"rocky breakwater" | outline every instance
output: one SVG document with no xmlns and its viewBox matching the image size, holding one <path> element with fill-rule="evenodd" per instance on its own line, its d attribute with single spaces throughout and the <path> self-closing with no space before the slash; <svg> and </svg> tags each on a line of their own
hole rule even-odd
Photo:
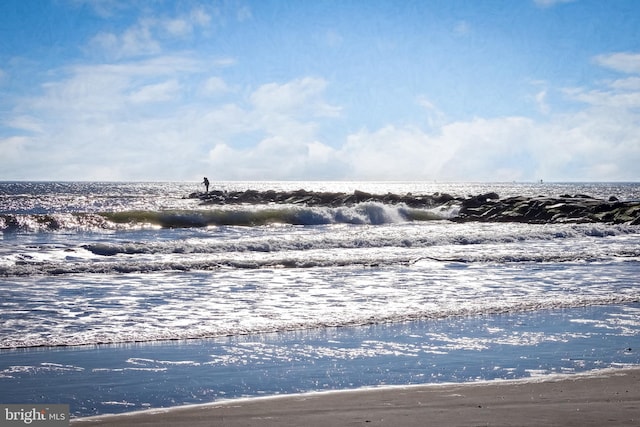
<svg viewBox="0 0 640 427">
<path fill-rule="evenodd" d="M 453 201 L 463 201 L 447 194 L 436 193 L 432 195 L 414 195 L 410 193 L 399 195 L 390 193 L 381 195 L 356 190 L 352 193 L 334 192 L 317 192 L 304 190 L 286 191 L 267 191 L 248 190 L 244 191 L 213 191 L 206 193 L 199 192 L 190 194 L 187 198 L 196 198 L 201 200 L 203 204 L 223 205 L 234 204 L 288 204 L 310 206 L 322 206 L 333 207 L 350 206 L 361 203 L 372 202 L 387 204 L 402 204 L 414 208 L 427 208 L 444 205 Z"/>
<path fill-rule="evenodd" d="M 458 216 L 452 220 L 459 221 L 505 222 L 545 223 L 594 223 L 598 222 L 622 224 L 640 225 L 640 201 L 620 201 L 614 197 L 604 200 L 595 198 L 585 195 L 564 195 L 557 197 L 512 197 L 501 199 L 494 192 L 483 195 L 468 197 L 463 201 Z"/>
<path fill-rule="evenodd" d="M 217 190 L 206 193 L 199 192 L 190 194 L 187 198 L 195 198 L 208 205 L 271 204 L 283 204 L 307 206 L 321 206 L 334 207 L 351 206 L 361 203 L 374 202 L 392 205 L 400 204 L 413 208 L 433 208 L 443 206 L 460 206 L 459 212 L 451 221 L 508 222 L 539 223 L 608 223 L 640 225 L 640 201 L 620 201 L 614 197 L 604 200 L 584 195 L 564 195 L 557 197 L 540 196 L 536 197 L 516 197 L 500 198 L 498 194 L 492 192 L 474 196 L 455 197 L 445 193 L 435 193 L 431 195 L 393 194 L 373 194 L 357 190 L 352 193 L 334 192 L 317 192 L 304 190 L 286 191 L 259 191 L 255 190 L 235 191 L 221 191 Z"/>
</svg>

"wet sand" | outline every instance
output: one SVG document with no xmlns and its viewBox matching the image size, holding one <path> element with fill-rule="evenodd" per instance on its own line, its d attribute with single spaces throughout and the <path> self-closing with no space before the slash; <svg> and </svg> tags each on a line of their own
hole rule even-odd
<svg viewBox="0 0 640 427">
<path fill-rule="evenodd" d="M 459 384 L 394 387 L 233 400 L 225 402 L 107 416 L 77 419 L 72 421 L 72 426 L 179 426 L 358 426 L 542 426 L 640 426 L 640 368 L 601 371 L 587 375 L 580 374 L 539 379 Z"/>
</svg>

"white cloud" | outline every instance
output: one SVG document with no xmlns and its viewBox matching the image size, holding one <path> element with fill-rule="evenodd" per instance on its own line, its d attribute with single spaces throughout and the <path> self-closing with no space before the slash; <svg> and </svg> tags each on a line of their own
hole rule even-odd
<svg viewBox="0 0 640 427">
<path fill-rule="evenodd" d="M 212 65 L 218 67 L 227 67 L 234 66 L 237 62 L 238 61 L 234 58 L 230 57 L 222 57 L 224 58 L 219 58 L 214 61 Z"/>
<path fill-rule="evenodd" d="M 598 65 L 615 70 L 620 72 L 636 74 L 640 74 L 640 53 L 618 52 L 620 53 L 605 54 L 594 57 L 594 60 Z"/>
<path fill-rule="evenodd" d="M 520 180 L 525 179 L 532 173 L 530 146 L 535 142 L 536 129 L 533 120 L 522 117 L 505 117 L 492 119 L 475 119 L 471 121 L 453 123 L 445 126 L 439 139 L 439 143 L 453 152 L 450 158 L 443 167 L 443 175 L 459 180 L 471 175 L 473 180 L 492 181 Z"/>
<path fill-rule="evenodd" d="M 130 116 L 131 112 L 127 110 L 131 101 L 138 102 L 151 101 L 153 96 L 167 100 L 178 91 L 178 78 L 202 70 L 206 65 L 188 56 L 163 56 L 151 59 L 117 64 L 80 65 L 64 70 L 66 77 L 42 84 L 43 92 L 39 97 L 22 100 L 20 108 L 25 111 L 34 111 L 49 117 L 55 117 L 54 123 L 76 122 L 83 119 L 99 117 L 115 120 Z"/>
<path fill-rule="evenodd" d="M 637 165 L 640 161 L 640 98 L 636 79 L 627 78 L 610 82 L 593 88 L 576 88 L 564 91 L 570 99 L 584 103 L 583 108 L 571 113 L 551 114 L 546 88 L 539 91 L 535 98 L 542 110 L 550 113 L 543 119 L 538 120 L 522 117 L 476 118 L 472 120 L 443 123 L 428 130 L 414 127 L 385 126 L 375 131 L 363 131 L 350 135 L 338 155 L 348 166 L 349 178 L 468 180 L 490 181 L 503 180 L 536 180 L 540 178 L 551 181 L 608 181 L 612 180 L 633 181 L 638 179 Z M 417 102 L 428 111 L 438 110 L 427 98 L 420 97 Z"/>
<path fill-rule="evenodd" d="M 9 127 L 33 133 L 39 133 L 43 132 L 43 127 L 41 122 L 36 118 L 27 114 L 11 117 L 4 123 Z"/>
<path fill-rule="evenodd" d="M 585 108 L 574 113 L 548 116 L 544 122 L 522 117 L 481 118 L 446 123 L 436 107 L 425 97 L 417 97 L 417 103 L 429 113 L 434 113 L 438 123 L 429 127 L 386 125 L 374 130 L 363 129 L 344 136 L 343 141 L 322 141 L 318 137 L 320 127 L 330 125 L 335 118 L 325 113 L 325 80 L 307 77 L 280 84 L 271 83 L 260 86 L 244 100 L 218 105 L 187 105 L 164 114 L 148 110 L 152 104 L 135 103 L 142 111 L 132 110 L 130 101 L 170 100 L 182 88 L 179 77 L 185 73 L 199 75 L 205 67 L 188 59 L 173 57 L 112 66 L 76 67 L 68 79 L 47 84 L 41 98 L 32 100 L 23 107 L 37 115 L 15 115 L 12 122 L 23 130 L 44 131 L 30 136 L 3 140 L 0 149 L 3 159 L 12 159 L 14 177 L 49 179 L 197 179 L 203 172 L 218 179 L 312 179 L 467 180 L 490 181 L 532 180 L 634 180 L 640 158 L 640 136 L 637 110 L 624 103 L 594 101 L 605 89 L 576 88 L 572 99 L 585 98 Z M 221 86 L 222 80 L 203 79 L 199 85 Z"/>
<path fill-rule="evenodd" d="M 209 152 L 211 169 L 225 179 L 348 179 L 361 180 L 376 179 L 399 180 L 523 180 L 537 175 L 537 159 L 530 156 L 537 154 L 545 156 L 546 150 L 537 152 L 533 149 L 542 133 L 531 120 L 517 117 L 489 120 L 479 119 L 469 122 L 456 122 L 443 126 L 438 133 L 429 133 L 417 127 L 389 125 L 374 131 L 362 130 L 347 136 L 343 145 L 335 148 L 317 140 L 311 140 L 312 134 L 306 135 L 306 139 L 298 139 L 291 134 L 292 129 L 281 129 L 282 133 L 262 138 L 259 143 L 241 149 L 235 148 L 228 143 L 218 143 Z"/>
<path fill-rule="evenodd" d="M 164 26 L 167 32 L 173 35 L 178 36 L 184 36 L 191 33 L 192 29 L 191 24 L 187 21 L 183 19 L 169 19 L 164 22 Z"/>
<path fill-rule="evenodd" d="M 160 102 L 172 100 L 178 96 L 181 86 L 177 80 L 173 79 L 160 83 L 147 85 L 138 89 L 130 95 L 129 99 L 135 103 L 145 103 Z"/>
<path fill-rule="evenodd" d="M 236 17 L 239 22 L 243 22 L 252 19 L 253 17 L 251 9 L 249 6 L 244 5 L 239 8 L 236 13 Z"/>
<path fill-rule="evenodd" d="M 175 101 L 182 98 L 183 84 L 180 79 L 196 76 L 209 67 L 208 61 L 197 61 L 188 55 L 156 57 L 148 60 L 116 64 L 80 65 L 57 71 L 54 75 L 64 74 L 62 78 L 45 83 L 39 96 L 21 99 L 16 105 L 14 114 L 2 123 L 29 133 L 21 142 L 29 149 L 29 154 L 16 159 L 12 176 L 27 179 L 148 179 L 163 179 L 168 170 L 181 177 L 203 158 L 196 151 L 202 149 L 197 137 L 201 137 L 200 128 L 194 125 L 202 115 L 178 107 Z M 9 173 L 9 167 L 3 167 L 3 173 Z M 214 129 L 207 129 L 211 135 Z"/>
<path fill-rule="evenodd" d="M 144 55 L 150 55 L 162 52 L 162 42 L 166 37 L 184 39 L 192 35 L 196 29 L 205 29 L 210 25 L 211 17 L 203 8 L 196 8 L 189 12 L 176 17 L 142 17 L 133 25 L 121 33 L 107 32 L 100 32 L 92 38 L 89 44 L 91 51 L 97 50 L 113 58 L 126 58 Z"/>
<path fill-rule="evenodd" d="M 203 87 L 203 92 L 209 95 L 214 95 L 231 91 L 231 88 L 227 84 L 222 78 L 216 76 L 212 76 L 205 81 Z"/>
<path fill-rule="evenodd" d="M 6 123 L 32 134 L 20 140 L 21 144 L 29 147 L 30 156 L 11 157 L 24 168 L 15 167 L 14 178 L 37 179 L 189 179 L 211 168 L 219 178 L 253 178 L 302 176 L 310 171 L 321 176 L 339 164 L 331 157 L 333 150 L 316 139 L 319 121 L 335 114 L 336 109 L 324 100 L 325 80 L 312 78 L 303 78 L 280 84 L 266 84 L 259 87 L 250 95 L 239 93 L 234 103 L 216 105 L 215 100 L 205 103 L 183 103 L 184 96 L 204 87 L 214 92 L 229 90 L 225 81 L 218 77 L 202 77 L 204 71 L 210 69 L 210 61 L 184 56 L 157 56 L 152 59 L 115 64 L 75 66 L 55 73 L 63 77 L 43 84 L 40 96 L 22 100 L 16 112 Z M 4 141 L 3 153 L 17 152 L 16 140 Z"/>
<path fill-rule="evenodd" d="M 124 58 L 136 56 L 156 54 L 161 52 L 161 47 L 159 43 L 152 34 L 150 26 L 148 21 L 144 21 L 124 31 L 121 35 L 104 32 L 97 34 L 91 41 L 89 46 L 93 49 L 97 49 L 111 57 L 116 58 Z"/>
<path fill-rule="evenodd" d="M 118 110 L 123 101 L 123 92 L 128 86 L 128 79 L 126 75 L 115 73 L 103 72 L 98 68 L 94 69 L 98 72 L 85 74 L 80 69 L 66 80 L 49 82 L 42 84 L 43 92 L 42 96 L 25 101 L 27 108 L 39 112 L 61 117 L 79 118 L 92 113 Z"/>
<path fill-rule="evenodd" d="M 271 83 L 265 84 L 259 87 L 251 96 L 251 102 L 257 109 L 268 111 L 292 111 L 304 106 L 308 100 L 313 98 L 324 90 L 326 86 L 326 82 L 322 79 L 310 78 L 305 78 L 283 84 Z"/>
<path fill-rule="evenodd" d="M 424 109 L 426 113 L 426 121 L 429 128 L 438 128 L 446 123 L 445 118 L 445 114 L 434 105 L 427 97 L 421 95 L 416 98 L 416 103 Z"/>
<path fill-rule="evenodd" d="M 170 35 L 181 37 L 185 37 L 193 33 L 194 30 L 198 28 L 205 28 L 209 26 L 211 22 L 211 15 L 205 11 L 202 7 L 194 9 L 190 12 L 177 18 L 164 18 L 156 20 L 156 25 Z"/>
<path fill-rule="evenodd" d="M 271 83 L 263 85 L 252 94 L 250 99 L 253 105 L 259 110 L 263 111 L 294 114 L 295 115 L 309 113 L 316 116 L 323 116 L 334 117 L 340 114 L 340 108 L 324 102 L 321 96 L 327 85 L 326 80 L 318 78 L 306 77 L 283 84 Z"/>
<path fill-rule="evenodd" d="M 605 106 L 615 108 L 621 108 L 625 109 L 630 108 L 640 107 L 640 92 L 625 92 L 621 93 L 613 91 L 597 90 L 586 90 L 582 88 L 570 89 L 565 90 L 565 93 L 572 98 L 579 101 L 596 106 Z"/>
<path fill-rule="evenodd" d="M 334 179 L 343 173 L 344 166 L 334 149 L 318 141 L 299 143 L 294 142 L 283 136 L 271 136 L 260 141 L 257 145 L 243 149 L 233 148 L 226 144 L 218 144 L 209 151 L 209 168 L 219 177 L 223 179 L 257 180 L 266 179 L 280 180 L 293 179 Z"/>
<path fill-rule="evenodd" d="M 442 162 L 447 160 L 449 153 L 445 153 L 446 147 L 436 147 L 433 139 L 417 128 L 398 128 L 394 126 L 387 126 L 375 132 L 364 130 L 348 136 L 346 144 L 340 149 L 340 157 L 350 166 L 347 178 L 354 179 L 386 179 L 391 180 L 414 179 L 432 179 L 439 175 Z"/>
<path fill-rule="evenodd" d="M 250 109 L 241 109 L 236 106 L 228 106 L 223 110 L 219 110 L 209 113 L 205 120 L 211 123 L 216 121 L 222 125 L 216 134 L 222 133 L 223 140 L 216 143 L 209 152 L 210 167 L 219 177 L 229 179 L 299 179 L 308 176 L 324 178 L 335 177 L 334 172 L 341 163 L 333 148 L 317 140 L 316 136 L 320 119 L 330 119 L 337 114 L 340 108 L 328 104 L 324 99 L 324 93 L 327 83 L 321 79 L 306 77 L 281 84 L 273 83 L 264 84 L 249 95 Z M 254 142 L 242 148 L 232 146 L 229 141 L 249 135 Z"/>
<path fill-rule="evenodd" d="M 537 105 L 539 111 L 544 114 L 549 114 L 550 110 L 550 108 L 547 102 L 547 89 L 544 89 L 540 91 L 535 95 L 536 106 Z"/>
<path fill-rule="evenodd" d="M 339 116 L 340 108 L 327 103 L 324 98 L 324 93 L 327 83 L 324 79 L 305 77 L 282 84 L 270 83 L 262 85 L 249 96 L 249 100 L 253 109 L 251 113 L 253 120 L 266 134 L 269 138 L 273 137 L 277 140 L 287 140 L 291 144 L 299 147 L 312 142 L 315 138 L 318 128 L 318 120 L 329 119 Z"/>
<path fill-rule="evenodd" d="M 194 9 L 190 12 L 189 16 L 194 25 L 204 27 L 208 26 L 211 22 L 212 18 L 210 14 L 205 11 L 203 7 L 199 7 Z"/>
<path fill-rule="evenodd" d="M 364 130 L 349 136 L 345 145 L 339 149 L 337 156 L 345 165 L 341 178 L 356 179 L 490 181 L 530 181 L 540 179 L 551 181 L 584 181 L 637 180 L 637 165 L 640 160 L 640 136 L 637 114 L 617 115 L 603 115 L 601 110 L 588 109 L 571 115 L 557 115 L 547 122 L 540 122 L 524 117 L 510 117 L 452 122 L 441 127 L 436 134 L 414 127 L 387 126 L 373 132 Z"/>
<path fill-rule="evenodd" d="M 523 179 L 527 173 L 521 160 L 526 155 L 532 132 L 532 122 L 524 118 L 500 118 L 491 120 L 477 119 L 467 122 L 455 122 L 442 126 L 438 133 L 428 133 L 419 128 L 408 126 L 404 127 L 388 126 L 373 132 L 364 130 L 349 136 L 346 144 L 340 151 L 339 155 L 349 166 L 349 178 L 354 179 L 425 180 L 484 180 L 493 181 Z"/>
<path fill-rule="evenodd" d="M 640 77 L 630 77 L 628 78 L 618 79 L 611 82 L 609 84 L 610 87 L 617 90 L 631 90 L 640 91 Z"/>
<path fill-rule="evenodd" d="M 3 168 L 11 169 L 9 161 L 16 161 L 24 157 L 24 153 L 30 138 L 23 136 L 12 136 L 4 139 L 0 138 L 0 158 L 3 162 Z M 21 166 L 18 166 L 14 169 L 17 169 Z"/>
<path fill-rule="evenodd" d="M 564 90 L 565 94 L 572 99 L 594 106 L 626 110 L 640 107 L 640 77 L 636 76 L 632 76 L 613 80 L 606 82 L 595 89 L 582 87 L 578 88 L 568 88 Z M 594 58 L 595 63 L 603 67 L 611 69 L 618 72 L 632 74 L 640 74 L 640 54 L 626 53 L 613 53 L 615 54 L 599 55 Z"/>
<path fill-rule="evenodd" d="M 252 88 L 235 86 L 232 72 L 217 76 L 214 68 L 235 65 L 234 57 L 202 58 L 194 54 L 153 56 L 142 60 L 122 60 L 118 63 L 73 66 L 52 71 L 39 96 L 22 99 L 2 124 L 18 130 L 19 134 L 0 140 L 0 156 L 4 179 L 194 179 L 204 173 L 217 179 L 324 179 L 509 180 L 638 180 L 637 167 L 640 161 L 640 79 L 636 53 L 599 55 L 593 63 L 633 75 L 560 91 L 547 82 L 537 82 L 531 99 L 545 115 L 537 119 L 522 117 L 490 117 L 451 121 L 426 95 L 407 100 L 425 113 L 424 123 L 410 124 L 382 123 L 375 128 L 349 132 L 330 140 L 322 140 L 323 131 L 342 119 L 343 110 L 327 97 L 329 82 L 321 77 L 305 76 L 283 82 L 268 82 Z M 156 50 L 160 32 L 182 38 L 209 19 L 206 14 L 191 13 L 191 25 L 180 16 L 170 20 L 141 20 L 122 34 L 102 34 L 104 44 L 123 55 L 125 37 L 131 38 L 127 55 Z M 552 95 L 560 94 L 580 105 L 574 112 L 559 114 Z"/>
<path fill-rule="evenodd" d="M 637 180 L 637 165 L 640 160 L 640 139 L 637 135 L 637 117 L 632 114 L 611 114 L 599 108 L 585 110 L 575 114 L 559 117 L 544 129 L 545 143 L 539 146 L 539 156 L 545 160 L 544 172 L 558 180 L 608 181 L 613 180 L 630 181 Z"/>
<path fill-rule="evenodd" d="M 235 104 L 225 104 L 214 108 L 193 108 L 182 117 L 176 120 L 184 126 L 188 126 L 190 139 L 202 149 L 205 156 L 214 147 L 219 145 L 232 144 L 238 145 L 240 141 L 248 140 L 251 145 L 255 144 L 264 133 L 253 112 L 245 109 Z"/>
</svg>

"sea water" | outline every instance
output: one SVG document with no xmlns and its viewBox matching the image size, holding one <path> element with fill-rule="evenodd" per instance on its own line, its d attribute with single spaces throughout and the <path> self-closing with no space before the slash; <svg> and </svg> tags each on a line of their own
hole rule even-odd
<svg viewBox="0 0 640 427">
<path fill-rule="evenodd" d="M 426 215 L 407 215 L 407 206 L 372 203 L 333 207 L 308 207 L 296 205 L 204 205 L 186 195 L 204 189 L 197 183 L 124 183 L 0 182 L 0 403 L 70 403 L 76 416 L 212 401 L 227 398 L 383 385 L 513 378 L 640 364 L 640 226 L 599 224 L 458 223 L 450 220 L 457 212 L 455 204 L 424 209 Z M 588 184 L 304 182 L 224 182 L 211 185 L 220 190 L 330 191 L 410 194 L 446 193 L 461 197 L 495 191 L 502 197 L 573 194 L 640 201 L 640 184 Z"/>
</svg>

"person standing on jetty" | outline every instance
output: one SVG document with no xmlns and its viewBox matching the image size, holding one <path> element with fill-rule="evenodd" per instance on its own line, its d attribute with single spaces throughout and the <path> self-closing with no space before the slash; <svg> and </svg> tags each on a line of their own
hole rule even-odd
<svg viewBox="0 0 640 427">
<path fill-rule="evenodd" d="M 207 194 L 209 191 L 209 187 L 210 183 L 207 177 L 204 177 L 203 183 L 205 186 L 205 190 Z"/>
</svg>

